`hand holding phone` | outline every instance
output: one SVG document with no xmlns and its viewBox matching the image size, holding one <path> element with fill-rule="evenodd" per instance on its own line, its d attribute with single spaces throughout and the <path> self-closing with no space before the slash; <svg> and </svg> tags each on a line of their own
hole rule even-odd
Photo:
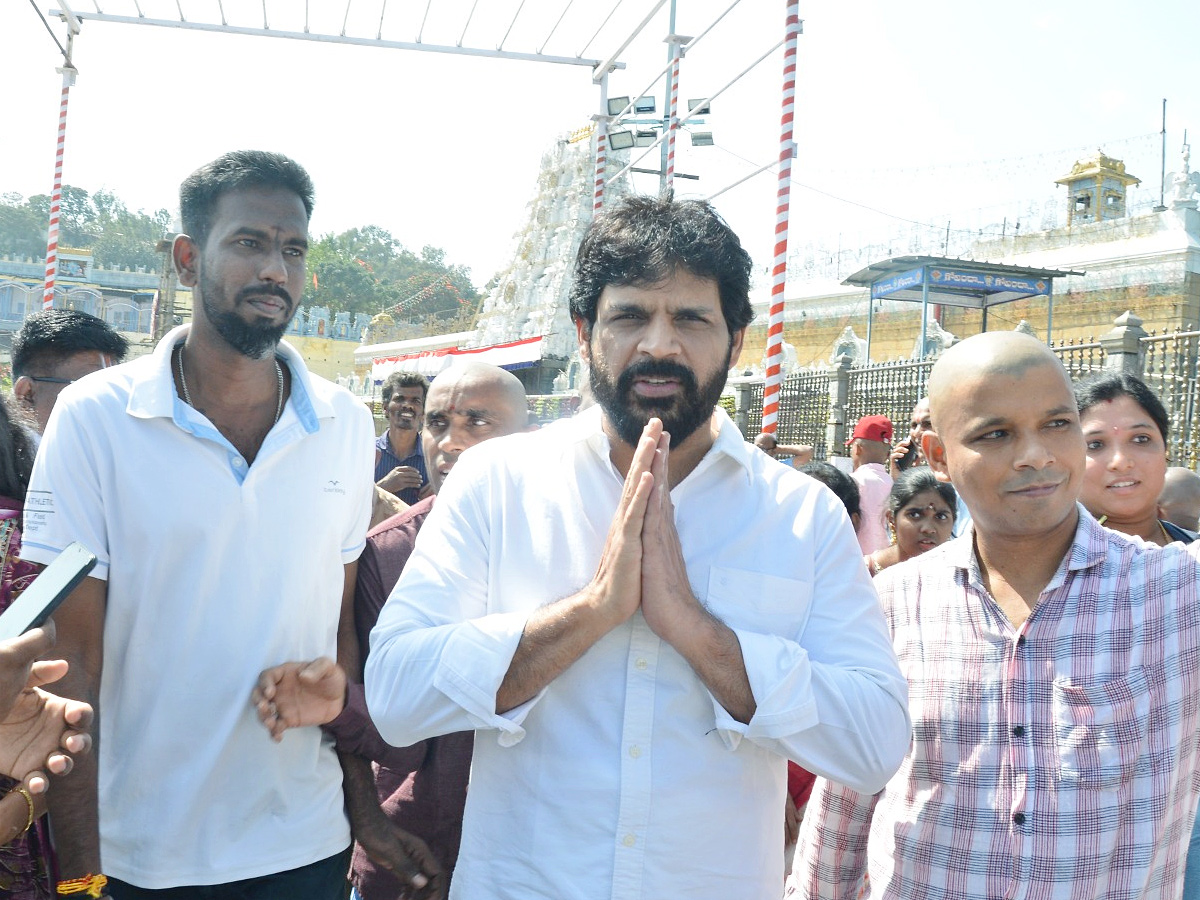
<svg viewBox="0 0 1200 900">
<path fill-rule="evenodd" d="M 0 641 L 5 641 L 18 637 L 31 629 L 42 625 L 62 602 L 94 567 L 97 561 L 95 555 L 77 542 L 70 545 L 36 577 L 30 585 L 0 616 Z"/>
</svg>

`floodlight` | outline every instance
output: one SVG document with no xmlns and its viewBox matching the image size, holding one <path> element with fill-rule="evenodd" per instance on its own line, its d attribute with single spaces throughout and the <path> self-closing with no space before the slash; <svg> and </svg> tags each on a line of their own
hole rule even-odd
<svg viewBox="0 0 1200 900">
<path fill-rule="evenodd" d="M 611 116 L 619 115 L 630 103 L 630 96 L 617 97 L 609 98 L 607 104 L 608 114 Z"/>
<path fill-rule="evenodd" d="M 656 103 L 655 96 L 642 96 L 638 97 L 634 105 L 634 112 L 639 115 L 644 114 L 654 114 L 656 111 Z"/>
<path fill-rule="evenodd" d="M 622 150 L 632 148 L 635 144 L 633 132 L 626 130 L 618 130 L 610 133 L 609 138 L 610 147 L 614 150 Z"/>
<path fill-rule="evenodd" d="M 691 145 L 695 147 L 698 146 L 714 146 L 714 141 L 712 132 L 691 132 Z"/>
<path fill-rule="evenodd" d="M 689 99 L 688 103 L 689 115 L 707 115 L 711 114 L 710 103 L 703 98 Z"/>
<path fill-rule="evenodd" d="M 635 147 L 650 147 L 654 145 L 657 140 L 658 135 L 655 130 L 638 130 L 635 134 Z"/>
</svg>

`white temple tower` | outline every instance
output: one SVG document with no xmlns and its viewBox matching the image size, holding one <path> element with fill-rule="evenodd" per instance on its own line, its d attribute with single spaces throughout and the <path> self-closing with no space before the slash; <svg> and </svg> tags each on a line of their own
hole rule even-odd
<svg viewBox="0 0 1200 900">
<path fill-rule="evenodd" d="M 578 346 L 568 310 L 568 297 L 574 260 L 583 235 L 592 218 L 594 185 L 594 135 L 591 126 L 568 135 L 543 155 L 535 193 L 528 205 L 526 222 L 515 236 L 514 255 L 483 303 L 469 347 L 484 347 L 543 335 L 543 357 L 571 358 Z M 629 193 L 626 178 L 617 183 L 606 186 L 606 203 Z M 608 172 L 618 171 L 623 164 L 618 154 L 610 154 Z"/>
</svg>

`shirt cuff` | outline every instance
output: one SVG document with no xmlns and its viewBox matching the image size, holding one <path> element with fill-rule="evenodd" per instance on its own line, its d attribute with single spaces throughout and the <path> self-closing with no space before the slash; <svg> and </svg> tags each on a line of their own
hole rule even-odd
<svg viewBox="0 0 1200 900">
<path fill-rule="evenodd" d="M 756 710 L 749 723 L 742 723 L 733 718 L 710 692 L 717 732 L 728 750 L 736 750 L 743 738 L 771 740 L 782 739 L 818 724 L 818 711 L 811 684 L 811 670 L 807 654 L 797 643 L 775 636 L 733 628 L 740 644 L 746 672 L 756 704 Z"/>
<path fill-rule="evenodd" d="M 366 705 L 363 685 L 350 682 L 347 686 L 343 709 L 334 719 L 322 726 L 323 730 L 334 738 L 337 749 L 357 753 L 365 730 L 373 727 Z"/>
<path fill-rule="evenodd" d="M 522 724 L 531 709 L 545 695 L 545 689 L 530 700 L 502 714 L 495 713 L 496 697 L 517 648 L 528 618 L 524 613 L 498 613 L 464 622 L 454 630 L 444 646 L 440 663 L 434 674 L 434 686 L 463 709 L 476 729 L 497 729 L 499 745 L 506 747 L 519 743 L 526 734 Z"/>
</svg>

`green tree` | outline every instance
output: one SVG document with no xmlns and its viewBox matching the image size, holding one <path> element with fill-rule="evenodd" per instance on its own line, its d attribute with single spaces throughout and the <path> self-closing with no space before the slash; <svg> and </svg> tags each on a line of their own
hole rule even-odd
<svg viewBox="0 0 1200 900">
<path fill-rule="evenodd" d="M 396 319 L 420 322 L 430 318 L 453 318 L 480 295 L 471 283 L 469 269 L 462 266 L 446 266 L 444 250 L 426 245 L 419 256 L 406 249 L 387 231 L 377 226 L 367 226 L 321 237 L 310 246 L 308 269 L 312 283 L 307 302 L 320 306 L 370 315 L 389 310 Z"/>
<path fill-rule="evenodd" d="M 93 195 L 92 200 L 95 211 L 96 237 L 92 253 L 97 264 L 107 267 L 131 267 L 144 266 L 147 270 L 158 269 L 163 263 L 162 255 L 157 252 L 156 245 L 169 231 L 171 214 L 165 209 L 160 209 L 150 215 L 143 211 L 131 212 L 120 199 L 110 192 L 100 190 Z"/>
<path fill-rule="evenodd" d="M 148 269 L 158 268 L 162 261 L 154 246 L 169 231 L 170 215 L 164 208 L 149 215 L 143 211 L 131 212 L 120 199 L 110 192 L 101 190 L 92 195 L 84 189 L 66 185 L 63 189 L 60 207 L 59 246 L 63 248 L 91 248 L 97 264 L 112 268 L 144 266 Z M 44 259 L 48 235 L 50 196 L 43 194 L 24 199 L 18 193 L 0 196 L 0 253 Z"/>
<path fill-rule="evenodd" d="M 48 220 L 40 218 L 35 210 L 30 207 L 18 193 L 0 194 L 0 254 L 18 258 L 28 257 L 33 259 L 44 258 L 47 242 Z"/>
</svg>

